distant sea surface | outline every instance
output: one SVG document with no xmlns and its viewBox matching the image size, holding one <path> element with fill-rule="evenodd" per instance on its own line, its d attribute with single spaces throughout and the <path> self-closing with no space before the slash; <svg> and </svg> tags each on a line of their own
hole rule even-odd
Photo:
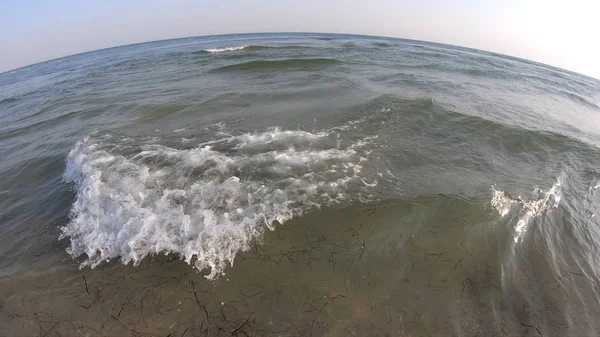
<svg viewBox="0 0 600 337">
<path fill-rule="evenodd" d="M 411 40 L 346 35 L 281 33 L 210 36 L 145 43 L 79 54 L 0 74 L 0 336 L 595 336 L 600 332 L 600 81 L 534 62 L 477 50 Z"/>
</svg>

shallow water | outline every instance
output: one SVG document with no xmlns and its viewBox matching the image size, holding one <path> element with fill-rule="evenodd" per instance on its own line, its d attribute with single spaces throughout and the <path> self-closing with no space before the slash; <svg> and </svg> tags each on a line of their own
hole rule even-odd
<svg viewBox="0 0 600 337">
<path fill-rule="evenodd" d="M 256 34 L 204 37 L 156 42 L 97 51 L 34 65 L 0 75 L 0 253 L 0 307 L 0 334 L 10 336 L 193 336 L 210 335 L 345 336 L 393 335 L 406 336 L 589 336 L 598 334 L 598 222 L 600 81 L 531 62 L 475 50 L 415 41 L 358 36 L 311 34 Z"/>
</svg>

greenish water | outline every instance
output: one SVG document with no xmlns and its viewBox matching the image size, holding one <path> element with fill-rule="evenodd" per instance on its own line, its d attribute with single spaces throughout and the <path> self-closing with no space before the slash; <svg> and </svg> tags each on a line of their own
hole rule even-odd
<svg viewBox="0 0 600 337">
<path fill-rule="evenodd" d="M 599 334 L 598 218 L 600 81 L 524 60 L 474 50 L 415 41 L 357 36 L 317 34 L 253 34 L 191 38 L 127 46 L 68 57 L 0 74 L 0 254 L 0 335 L 13 336 L 522 336 L 590 336 Z"/>
</svg>

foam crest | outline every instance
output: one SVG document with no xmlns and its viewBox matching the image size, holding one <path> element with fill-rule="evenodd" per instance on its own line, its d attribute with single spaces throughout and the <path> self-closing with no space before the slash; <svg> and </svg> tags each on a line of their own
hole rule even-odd
<svg viewBox="0 0 600 337">
<path fill-rule="evenodd" d="M 524 200 L 520 197 L 514 197 L 503 191 L 497 190 L 492 186 L 492 194 L 491 204 L 497 211 L 503 217 L 509 214 L 513 207 L 519 207 L 519 219 L 514 230 L 514 241 L 518 243 L 524 232 L 526 232 L 528 224 L 535 218 L 549 211 L 554 208 L 557 208 L 561 199 L 561 180 L 559 177 L 556 182 L 551 188 L 546 191 L 535 188 L 532 194 L 532 200 Z"/>
<path fill-rule="evenodd" d="M 248 47 L 248 45 L 243 45 L 245 46 L 228 47 L 222 48 L 216 48 L 206 49 L 203 51 L 210 53 L 215 53 L 226 52 L 237 51 L 242 50 Z"/>
<path fill-rule="evenodd" d="M 173 253 L 200 269 L 210 270 L 209 280 L 223 273 L 226 267 L 232 265 L 237 252 L 249 250 L 251 242 L 266 230 L 315 208 L 349 202 L 362 191 L 376 186 L 376 182 L 363 176 L 361 163 L 365 160 L 364 140 L 360 145 L 339 143 L 339 136 L 326 132 L 287 131 L 278 129 L 270 129 L 262 133 L 245 134 L 221 139 L 190 149 L 177 149 L 158 144 L 138 145 L 130 138 L 121 138 L 114 136 L 89 137 L 77 143 L 68 156 L 64 178 L 75 185 L 76 199 L 72 207 L 70 221 L 62 229 L 61 238 L 69 238 L 71 242 L 68 252 L 74 257 L 86 256 L 82 266 L 94 267 L 107 260 L 118 258 L 124 263 L 138 263 L 148 255 L 163 253 Z"/>
<path fill-rule="evenodd" d="M 232 138 L 239 142 L 238 148 L 246 148 L 256 146 L 277 144 L 282 145 L 286 145 L 291 144 L 298 145 L 302 144 L 306 145 L 330 135 L 329 133 L 325 132 L 312 133 L 310 132 L 299 130 L 282 130 L 279 128 L 272 128 L 266 131 L 268 132 L 249 134 L 245 134 Z"/>
</svg>

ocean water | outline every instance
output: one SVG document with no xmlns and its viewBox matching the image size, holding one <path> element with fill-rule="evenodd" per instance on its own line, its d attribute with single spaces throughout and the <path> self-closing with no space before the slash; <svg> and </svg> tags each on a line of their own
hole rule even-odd
<svg viewBox="0 0 600 337">
<path fill-rule="evenodd" d="M 592 78 L 529 61 L 471 49 L 409 40 L 347 35 L 285 33 L 210 36 L 145 43 L 97 51 L 54 60 L 0 74 L 0 336 L 595 336 L 600 334 L 600 112 L 600 82 Z"/>
</svg>

